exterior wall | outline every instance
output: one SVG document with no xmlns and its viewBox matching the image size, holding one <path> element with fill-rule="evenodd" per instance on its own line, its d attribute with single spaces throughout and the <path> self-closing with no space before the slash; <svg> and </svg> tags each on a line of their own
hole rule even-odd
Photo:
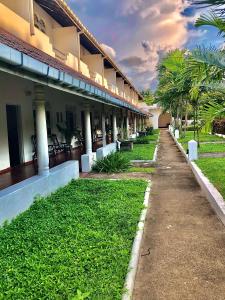
<svg viewBox="0 0 225 300">
<path fill-rule="evenodd" d="M 12 0 L 1 0 L 0 3 L 4 4 L 6 6 L 10 9 L 14 11 L 17 14 L 26 20 L 29 21 L 29 0 L 22 0 L 18 1 Z"/>
<path fill-rule="evenodd" d="M 116 71 L 113 69 L 105 69 L 104 74 L 105 77 L 108 83 L 108 86 L 111 91 L 115 93 L 117 93 L 118 89 L 117 91 L 117 86 Z"/>
<path fill-rule="evenodd" d="M 55 57 L 55 53 L 53 52 L 53 48 L 49 37 L 45 34 L 36 28 L 35 29 L 35 35 L 33 36 L 30 35 L 30 23 L 2 4 L 0 2 L 0 20 L 1 28 L 2 28 L 28 43 L 41 50 L 54 57 Z"/>
<path fill-rule="evenodd" d="M 32 84 L 24 80 L 4 74 L 0 73 L 0 88 L 1 92 L 0 101 L 0 110 L 1 114 L 0 119 L 1 124 L 0 137 L 1 142 L 0 153 L 0 170 L 7 169 L 10 165 L 9 158 L 8 141 L 8 137 L 6 117 L 6 104 L 16 105 L 20 105 L 21 122 L 21 126 L 20 130 L 21 134 L 21 158 L 23 162 L 26 162 L 32 160 L 32 153 L 31 136 L 33 133 L 33 123 L 32 100 L 32 95 L 26 96 L 25 94 L 27 90 L 31 90 Z"/>
<path fill-rule="evenodd" d="M 98 54 L 94 55 L 89 54 L 91 55 L 86 55 L 82 58 L 83 60 L 87 65 L 90 71 L 90 77 L 95 81 L 100 84 L 102 84 L 103 72 L 104 68 L 102 55 Z"/>
<path fill-rule="evenodd" d="M 131 96 L 130 93 L 130 86 L 127 84 L 125 84 L 125 98 L 130 101 Z"/>
<path fill-rule="evenodd" d="M 118 78 L 117 76 L 116 81 L 116 82 L 118 90 L 119 95 L 123 97 L 124 95 L 124 82 L 123 78 Z"/>
<path fill-rule="evenodd" d="M 159 128 L 167 127 L 170 123 L 171 121 L 171 115 L 168 113 L 164 113 L 160 115 L 159 118 L 158 124 Z"/>
<path fill-rule="evenodd" d="M 150 108 L 149 112 L 154 116 L 150 118 L 150 121 L 154 129 L 158 129 L 158 120 L 160 115 L 162 111 L 161 108 L 155 107 L 151 107 L 153 108 Z"/>
<path fill-rule="evenodd" d="M 78 62 L 79 52 L 78 35 L 76 27 L 72 26 L 73 27 L 57 27 L 53 29 L 53 38 L 54 50 L 56 54 L 56 58 L 58 54 L 59 58 L 61 55 L 61 60 L 64 60 L 64 63 L 76 70 L 78 70 Z"/>
</svg>

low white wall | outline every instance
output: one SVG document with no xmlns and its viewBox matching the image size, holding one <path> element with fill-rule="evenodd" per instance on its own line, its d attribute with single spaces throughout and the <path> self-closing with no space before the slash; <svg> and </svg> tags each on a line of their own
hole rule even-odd
<svg viewBox="0 0 225 300">
<path fill-rule="evenodd" d="M 113 152 L 116 152 L 117 150 L 117 143 L 112 143 L 104 147 L 97 149 L 96 154 L 97 160 L 101 160 L 102 159 L 108 155 Z"/>
<path fill-rule="evenodd" d="M 11 186 L 1 191 L 0 192 L 0 225 L 2 225 L 6 220 L 10 221 L 11 220 L 21 213 L 27 210 L 32 204 L 36 196 L 46 196 L 57 190 L 57 189 L 66 185 L 73 179 L 79 179 L 79 165 L 78 161 L 68 161 L 64 163 L 51 169 L 49 176 L 34 176 L 17 184 Z"/>
</svg>

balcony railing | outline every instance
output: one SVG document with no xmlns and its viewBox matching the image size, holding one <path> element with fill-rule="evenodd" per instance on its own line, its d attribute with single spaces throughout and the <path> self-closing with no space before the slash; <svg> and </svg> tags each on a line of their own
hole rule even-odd
<svg viewBox="0 0 225 300">
<path fill-rule="evenodd" d="M 59 60 L 64 63 L 66 63 L 67 59 L 67 54 L 66 54 L 59 50 L 55 48 L 53 48 L 53 49 L 55 53 L 55 57 Z"/>
</svg>

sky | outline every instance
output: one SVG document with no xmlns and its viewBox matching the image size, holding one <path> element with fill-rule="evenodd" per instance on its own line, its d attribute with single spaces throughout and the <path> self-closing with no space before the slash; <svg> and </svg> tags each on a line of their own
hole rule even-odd
<svg viewBox="0 0 225 300">
<path fill-rule="evenodd" d="M 68 3 L 84 24 L 96 38 L 110 56 L 113 57 L 121 69 L 140 91 L 150 88 L 154 89 L 157 84 L 157 76 L 156 67 L 160 59 L 167 51 L 177 48 L 185 48 L 192 49 L 199 45 L 209 46 L 212 45 L 219 47 L 223 44 L 223 40 L 217 35 L 217 31 L 211 27 L 205 27 L 195 28 L 194 23 L 197 17 L 202 13 L 206 12 L 207 9 L 198 9 L 192 6 L 188 0 L 68 0 Z"/>
</svg>

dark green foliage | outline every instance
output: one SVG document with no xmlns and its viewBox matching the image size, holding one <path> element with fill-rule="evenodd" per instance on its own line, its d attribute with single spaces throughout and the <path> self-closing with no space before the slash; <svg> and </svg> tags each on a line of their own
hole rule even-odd
<svg viewBox="0 0 225 300">
<path fill-rule="evenodd" d="M 37 200 L 29 210 L 19 216 L 10 224 L 0 230 L 0 299 L 20 300 L 25 299 L 70 299 L 89 299 L 93 300 L 101 299 L 114 300 L 121 299 L 122 290 L 129 262 L 131 249 L 143 203 L 145 189 L 147 185 L 145 181 L 137 180 L 112 181 L 108 180 L 77 180 L 57 192 L 48 198 Z"/>
<path fill-rule="evenodd" d="M 142 137 L 137 137 L 136 140 L 133 141 L 134 144 L 148 144 L 152 142 L 156 142 L 158 140 L 158 136 L 157 134 L 153 134 L 155 135 L 151 135 Z"/>
<path fill-rule="evenodd" d="M 118 173 L 127 171 L 130 167 L 130 161 L 119 152 L 115 152 L 110 154 L 103 159 L 102 160 L 98 160 L 93 167 L 93 171 L 100 173 Z"/>
<path fill-rule="evenodd" d="M 153 135 L 154 134 L 154 130 L 153 127 L 147 127 L 146 129 L 147 135 Z"/>
</svg>

